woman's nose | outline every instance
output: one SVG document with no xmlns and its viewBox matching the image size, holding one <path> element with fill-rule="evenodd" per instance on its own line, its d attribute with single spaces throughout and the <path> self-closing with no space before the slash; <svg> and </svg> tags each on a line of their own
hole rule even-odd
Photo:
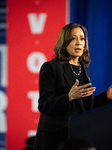
<svg viewBox="0 0 112 150">
<path fill-rule="evenodd" d="M 80 39 L 77 39 L 76 42 L 76 44 L 80 44 L 81 43 Z"/>
</svg>

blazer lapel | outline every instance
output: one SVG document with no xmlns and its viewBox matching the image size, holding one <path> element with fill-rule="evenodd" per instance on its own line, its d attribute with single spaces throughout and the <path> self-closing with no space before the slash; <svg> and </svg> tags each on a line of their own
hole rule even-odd
<svg viewBox="0 0 112 150">
<path fill-rule="evenodd" d="M 90 83 L 91 82 L 88 70 L 88 68 L 84 67 L 83 66 L 85 74 L 87 78 L 87 81 Z M 90 109 L 93 108 L 94 102 L 94 97 L 93 93 L 90 97 Z"/>
<path fill-rule="evenodd" d="M 67 81 L 71 88 L 73 85 L 76 81 L 76 79 L 73 73 L 73 72 L 70 67 L 69 63 L 65 63 L 64 65 L 63 63 L 64 71 L 64 75 Z M 86 67 L 83 67 L 84 71 L 85 74 L 88 82 L 89 84 L 91 82 L 88 70 Z M 83 65 L 82 64 L 82 66 L 83 66 Z"/>
<path fill-rule="evenodd" d="M 64 73 L 63 73 L 66 80 L 70 87 L 70 89 L 73 85 L 74 83 L 75 85 L 76 79 L 74 77 L 73 73 L 70 67 L 69 63 L 64 63 L 66 64 L 63 64 L 64 69 Z"/>
<path fill-rule="evenodd" d="M 64 71 L 64 76 L 70 87 L 70 88 L 75 84 L 76 80 L 76 79 L 70 67 L 69 63 L 65 63 L 64 65 L 63 63 Z M 77 99 L 78 102 L 83 111 L 85 111 L 85 109 L 83 105 L 82 104 L 82 99 Z"/>
<path fill-rule="evenodd" d="M 88 70 L 88 68 L 84 67 L 83 67 L 85 74 L 87 78 L 88 83 L 90 83 L 91 82 Z"/>
</svg>

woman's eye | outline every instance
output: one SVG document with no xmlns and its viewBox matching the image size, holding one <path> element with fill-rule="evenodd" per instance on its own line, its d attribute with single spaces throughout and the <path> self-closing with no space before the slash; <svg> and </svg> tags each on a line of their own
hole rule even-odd
<svg viewBox="0 0 112 150">
<path fill-rule="evenodd" d="M 75 37 L 71 39 L 73 40 L 77 39 L 75 38 Z"/>
<path fill-rule="evenodd" d="M 81 40 L 85 40 L 85 38 L 81 38 Z"/>
</svg>

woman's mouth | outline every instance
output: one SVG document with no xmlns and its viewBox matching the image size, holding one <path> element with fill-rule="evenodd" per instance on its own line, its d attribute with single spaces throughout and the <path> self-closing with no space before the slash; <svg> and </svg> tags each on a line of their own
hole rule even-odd
<svg viewBox="0 0 112 150">
<path fill-rule="evenodd" d="M 81 48 L 77 48 L 74 50 L 78 53 L 80 53 L 81 52 Z"/>
</svg>

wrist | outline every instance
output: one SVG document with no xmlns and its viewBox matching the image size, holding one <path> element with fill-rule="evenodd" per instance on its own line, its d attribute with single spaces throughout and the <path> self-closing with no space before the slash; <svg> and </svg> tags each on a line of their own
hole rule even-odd
<svg viewBox="0 0 112 150">
<path fill-rule="evenodd" d="M 70 101 L 72 101 L 73 100 L 71 96 L 70 97 L 70 93 L 68 93 L 69 102 Z"/>
</svg>

